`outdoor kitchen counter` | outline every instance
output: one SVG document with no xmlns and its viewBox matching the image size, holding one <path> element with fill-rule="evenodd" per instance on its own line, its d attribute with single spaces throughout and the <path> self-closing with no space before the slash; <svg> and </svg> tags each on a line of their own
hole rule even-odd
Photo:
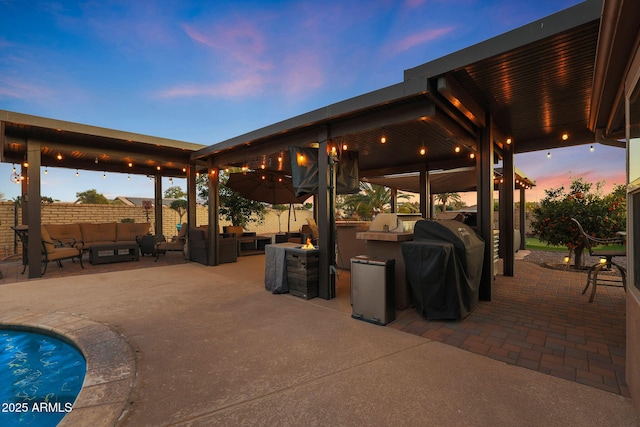
<svg viewBox="0 0 640 427">
<path fill-rule="evenodd" d="M 351 268 L 350 259 L 356 256 L 366 254 L 366 242 L 363 240 L 355 238 L 358 232 L 367 231 L 371 222 L 369 221 L 337 221 L 336 226 L 337 234 L 336 238 L 337 248 L 337 265 L 339 269 L 350 270 Z"/>
<path fill-rule="evenodd" d="M 395 308 L 402 311 L 410 306 L 410 295 L 406 279 L 405 265 L 401 249 L 401 243 L 413 240 L 413 232 L 401 232 L 403 233 L 376 231 L 356 232 L 356 239 L 366 240 L 366 256 L 391 259 L 395 259 Z"/>
<path fill-rule="evenodd" d="M 399 233 L 395 232 L 373 231 L 368 231 L 364 232 L 358 232 L 355 238 L 370 241 L 375 241 L 398 242 L 409 241 L 413 240 L 413 232 L 403 232 Z"/>
</svg>

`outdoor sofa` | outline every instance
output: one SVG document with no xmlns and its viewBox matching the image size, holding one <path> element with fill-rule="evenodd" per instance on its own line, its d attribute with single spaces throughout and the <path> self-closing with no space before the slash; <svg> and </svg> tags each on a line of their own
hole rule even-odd
<svg viewBox="0 0 640 427">
<path fill-rule="evenodd" d="M 54 242 L 60 246 L 67 246 L 76 247 L 83 251 L 87 251 L 93 246 L 117 243 L 126 243 L 137 244 L 139 237 L 148 234 L 149 230 L 149 223 L 114 223 L 81 223 L 59 224 L 45 224 L 43 225 Z"/>
</svg>

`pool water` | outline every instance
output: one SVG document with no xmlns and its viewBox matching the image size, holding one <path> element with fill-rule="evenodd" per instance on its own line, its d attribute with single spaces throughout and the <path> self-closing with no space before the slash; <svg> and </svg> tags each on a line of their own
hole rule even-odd
<svg viewBox="0 0 640 427">
<path fill-rule="evenodd" d="M 20 330 L 0 329 L 0 426 L 55 426 L 71 410 L 83 384 L 86 371 L 86 361 L 80 352 L 73 346 L 62 340 L 49 335 Z"/>
</svg>

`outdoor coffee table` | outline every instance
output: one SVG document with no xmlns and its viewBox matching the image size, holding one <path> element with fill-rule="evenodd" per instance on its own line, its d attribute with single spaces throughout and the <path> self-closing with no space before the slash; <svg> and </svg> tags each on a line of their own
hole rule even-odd
<svg viewBox="0 0 640 427">
<path fill-rule="evenodd" d="M 237 238 L 238 246 L 238 255 L 242 256 L 260 254 L 265 254 L 265 245 L 271 244 L 272 240 L 271 237 L 261 236 L 242 236 Z"/>
<path fill-rule="evenodd" d="M 94 245 L 89 248 L 89 257 L 90 263 L 95 265 L 102 264 L 129 261 L 138 261 L 139 259 L 138 245 L 135 243 L 113 243 Z"/>
</svg>

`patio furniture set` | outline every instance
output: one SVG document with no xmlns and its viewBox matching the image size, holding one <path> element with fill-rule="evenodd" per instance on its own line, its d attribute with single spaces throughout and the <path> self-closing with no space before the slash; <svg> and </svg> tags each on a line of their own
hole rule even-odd
<svg viewBox="0 0 640 427">
<path fill-rule="evenodd" d="M 139 255 L 149 254 L 156 257 L 156 262 L 160 255 L 170 251 L 183 251 L 186 241 L 187 227 L 184 223 L 178 235 L 167 241 L 163 235 L 149 235 L 149 223 L 117 223 L 82 223 L 60 224 L 45 224 L 41 226 L 43 276 L 46 272 L 48 263 L 54 261 L 62 268 L 61 261 L 65 259 L 79 260 L 80 266 L 84 268 L 82 261 L 83 254 L 87 253 L 91 265 L 128 261 L 139 261 Z M 23 245 L 23 274 L 28 264 L 28 225 L 12 227 Z"/>
</svg>

